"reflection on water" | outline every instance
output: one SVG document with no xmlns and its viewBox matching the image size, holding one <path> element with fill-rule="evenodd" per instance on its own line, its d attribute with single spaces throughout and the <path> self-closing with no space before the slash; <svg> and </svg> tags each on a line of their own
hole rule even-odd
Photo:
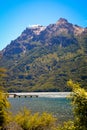
<svg viewBox="0 0 87 130">
<path fill-rule="evenodd" d="M 21 97 L 23 98 L 9 98 L 9 100 L 11 104 L 12 108 L 11 106 L 11 111 L 15 113 L 17 113 L 21 108 L 25 107 L 29 109 L 30 110 L 35 113 L 36 112 L 40 112 L 40 113 L 45 111 L 46 112 L 52 113 L 55 117 L 57 117 L 60 122 L 63 121 L 65 121 L 73 118 L 71 105 L 70 104 L 70 100 L 69 100 L 65 98 L 51 98 L 47 97 L 31 98 L 28 97 L 26 98 Z"/>
</svg>

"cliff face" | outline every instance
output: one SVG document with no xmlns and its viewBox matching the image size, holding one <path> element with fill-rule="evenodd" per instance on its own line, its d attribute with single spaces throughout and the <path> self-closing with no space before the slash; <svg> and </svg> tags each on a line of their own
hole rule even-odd
<svg viewBox="0 0 87 130">
<path fill-rule="evenodd" d="M 76 81 L 81 83 L 85 87 L 87 83 L 87 73 L 86 75 L 87 67 L 87 59 L 86 61 L 87 55 L 87 28 L 83 28 L 77 25 L 74 25 L 70 23 L 65 19 L 64 18 L 60 18 L 55 24 L 51 24 L 46 27 L 42 26 L 39 25 L 30 27 L 25 29 L 22 33 L 16 40 L 12 41 L 11 42 L 7 47 L 0 52 L 1 57 L 0 62 L 0 66 L 3 67 L 7 68 L 8 72 L 7 84 L 6 86 L 9 91 L 67 91 L 71 89 L 67 88 L 66 81 L 70 79 L 70 78 Z"/>
</svg>

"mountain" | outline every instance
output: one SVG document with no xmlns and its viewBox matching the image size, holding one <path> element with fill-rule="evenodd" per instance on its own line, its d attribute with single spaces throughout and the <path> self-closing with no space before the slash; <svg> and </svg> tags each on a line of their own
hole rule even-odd
<svg viewBox="0 0 87 130">
<path fill-rule="evenodd" d="M 31 27 L 26 28 L 18 38 L 14 40 L 5 48 L 0 52 L 0 67 L 3 67 L 7 69 L 7 75 L 8 75 L 5 80 L 6 80 L 6 85 L 4 85 L 7 89 L 9 91 L 61 91 L 70 91 L 71 89 L 67 86 L 66 82 L 70 79 L 80 83 L 83 87 L 87 89 L 87 59 L 87 28 L 84 28 L 77 25 L 73 25 L 73 24 L 68 22 L 65 18 L 60 18 L 56 23 L 48 25 L 48 26 L 35 25 Z"/>
</svg>

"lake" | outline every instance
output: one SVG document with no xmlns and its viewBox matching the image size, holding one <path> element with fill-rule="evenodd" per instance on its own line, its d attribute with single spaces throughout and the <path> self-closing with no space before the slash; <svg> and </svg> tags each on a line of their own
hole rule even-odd
<svg viewBox="0 0 87 130">
<path fill-rule="evenodd" d="M 48 95 L 47 97 L 47 92 L 45 95 L 44 93 L 42 97 L 42 93 L 38 98 L 34 97 L 30 98 L 29 97 L 25 98 L 24 97 L 18 98 L 19 97 L 15 98 L 9 98 L 9 100 L 11 104 L 11 110 L 13 113 L 17 113 L 18 111 L 24 107 L 28 108 L 31 112 L 32 110 L 32 113 L 38 112 L 42 113 L 43 112 L 47 112 L 52 113 L 56 118 L 57 116 L 58 121 L 61 122 L 66 121 L 70 119 L 73 119 L 73 116 L 72 107 L 70 103 L 71 103 L 69 99 L 67 99 L 65 95 L 66 95 L 68 94 L 64 94 L 64 98 L 62 94 L 62 96 L 59 96 L 57 92 L 55 95 L 56 96 L 53 96 L 55 94 L 53 93 L 53 95 L 52 94 L 52 93 L 48 94 Z"/>
</svg>

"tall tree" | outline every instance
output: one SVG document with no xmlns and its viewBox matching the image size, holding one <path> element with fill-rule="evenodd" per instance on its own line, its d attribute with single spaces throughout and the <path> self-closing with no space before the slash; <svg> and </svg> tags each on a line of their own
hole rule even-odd
<svg viewBox="0 0 87 130">
<path fill-rule="evenodd" d="M 7 99 L 7 94 L 2 90 L 3 84 L 3 80 L 4 82 L 3 78 L 5 75 L 6 70 L 2 68 L 0 70 L 0 129 L 4 128 L 3 127 L 9 120 L 10 119 L 9 116 L 8 108 L 10 105 Z"/>
<path fill-rule="evenodd" d="M 82 88 L 79 87 L 81 86 L 77 83 L 75 83 L 71 80 L 69 80 L 67 84 L 72 87 L 73 91 L 73 93 L 71 95 L 72 101 L 74 112 L 75 119 L 74 122 L 75 130 L 87 130 L 87 92 Z"/>
</svg>

